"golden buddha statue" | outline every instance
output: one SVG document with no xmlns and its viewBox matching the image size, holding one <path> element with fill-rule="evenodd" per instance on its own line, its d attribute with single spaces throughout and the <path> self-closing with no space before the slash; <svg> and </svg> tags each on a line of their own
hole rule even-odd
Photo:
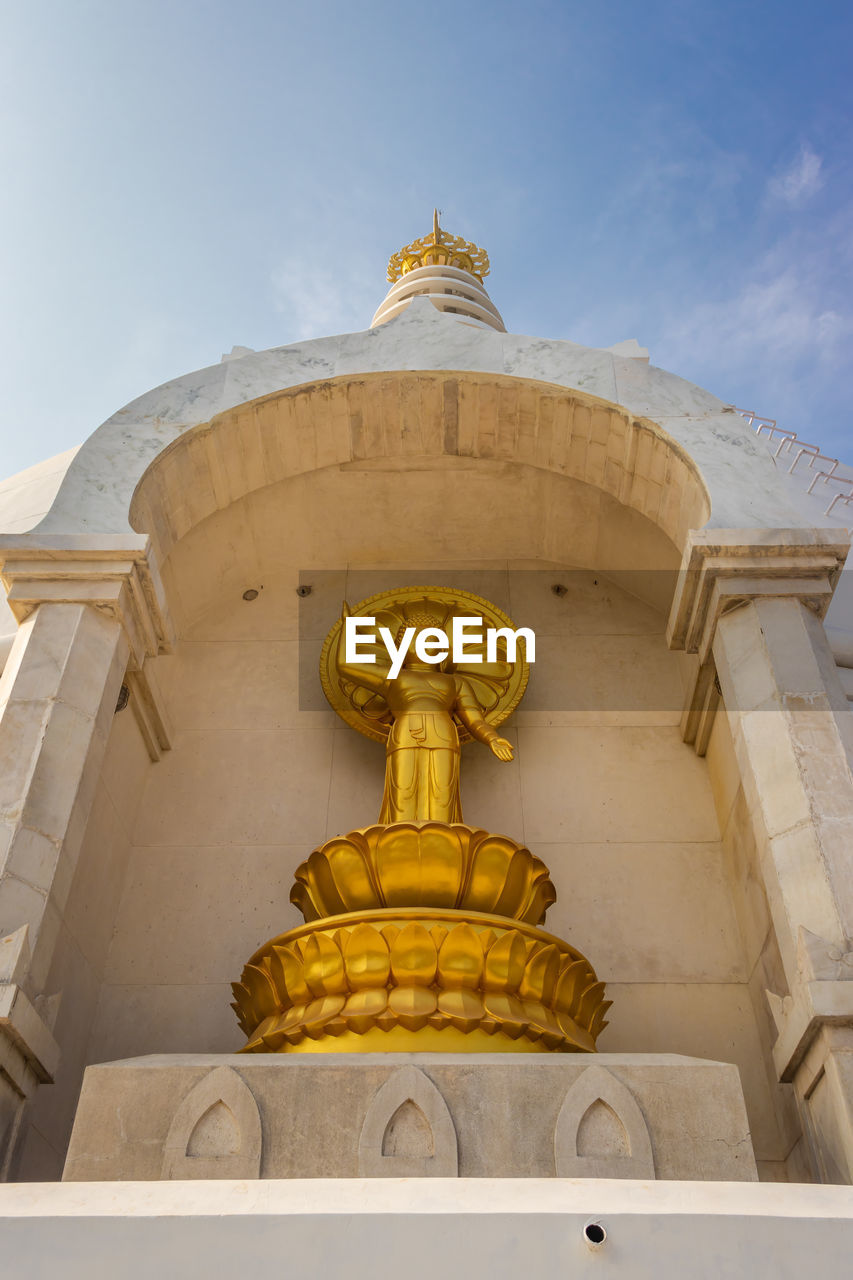
<svg viewBox="0 0 853 1280">
<path fill-rule="evenodd" d="M 414 643 L 407 650 L 399 676 L 389 680 L 390 661 L 368 664 L 346 663 L 344 649 L 344 627 L 340 627 L 335 662 L 338 677 L 384 700 L 392 722 L 386 745 L 385 782 L 379 824 L 435 820 L 450 823 L 462 823 L 460 792 L 460 765 L 461 751 L 457 720 L 473 738 L 489 746 L 496 758 L 507 762 L 513 759 L 513 746 L 487 722 L 470 681 L 463 676 L 446 670 L 447 660 L 432 664 L 419 660 Z M 443 619 L 433 613 L 417 612 L 408 616 L 416 634 L 437 628 Z M 399 646 L 406 629 L 403 624 L 397 629 L 396 642 Z M 345 603 L 341 619 L 350 615 Z"/>
<path fill-rule="evenodd" d="M 470 1052 L 593 1052 L 609 1003 L 590 963 L 571 946 L 539 928 L 556 896 L 546 865 L 520 842 L 462 822 L 460 798 L 461 745 L 472 738 L 488 745 L 499 761 L 512 761 L 513 746 L 496 731 L 522 698 L 529 674 L 526 660 L 485 644 L 466 648 L 466 661 L 424 661 L 416 645 L 421 632 L 447 629 L 453 618 L 481 617 L 485 629 L 514 628 L 504 613 L 489 601 L 452 588 L 403 587 L 368 598 L 351 611 L 345 604 L 323 647 L 319 675 L 329 702 L 347 723 L 386 747 L 385 783 L 379 822 L 325 840 L 297 869 L 291 896 L 307 923 L 268 942 L 251 957 L 234 989 L 236 1012 L 247 1038 L 243 1052 L 364 1052 L 396 1050 Z M 359 661 L 347 661 L 344 637 L 349 616 L 373 619 L 375 640 L 360 638 Z M 389 664 L 389 639 L 399 658 Z"/>
</svg>

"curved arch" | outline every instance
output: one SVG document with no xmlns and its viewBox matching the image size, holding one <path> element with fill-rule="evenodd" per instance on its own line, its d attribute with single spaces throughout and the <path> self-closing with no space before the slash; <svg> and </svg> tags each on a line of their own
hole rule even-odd
<svg viewBox="0 0 853 1280">
<path fill-rule="evenodd" d="M 176 1110 L 164 1145 L 161 1175 L 163 1180 L 220 1178 L 253 1179 L 259 1178 L 262 1144 L 261 1122 L 257 1102 L 247 1084 L 233 1068 L 222 1066 L 209 1071 L 185 1097 Z"/>
<path fill-rule="evenodd" d="M 414 1177 L 432 1176 L 455 1177 L 459 1171 L 456 1130 L 445 1100 L 435 1085 L 421 1070 L 407 1063 L 393 1073 L 377 1091 L 367 1111 L 359 1140 L 358 1167 L 360 1177 Z"/>
<path fill-rule="evenodd" d="M 690 529 L 703 526 L 711 512 L 710 498 L 698 469 L 683 447 L 656 424 L 603 399 L 543 382 L 498 374 L 425 372 L 397 372 L 343 377 L 283 390 L 218 414 L 208 422 L 184 433 L 157 456 L 142 475 L 131 501 L 130 524 L 151 536 L 162 563 L 180 538 L 205 519 L 256 490 L 313 471 L 385 459 L 401 466 L 422 458 L 472 459 L 521 464 L 568 477 L 602 492 L 653 522 L 681 553 Z"/>
<path fill-rule="evenodd" d="M 594 1177 L 654 1179 L 655 1171 L 652 1144 L 647 1125 L 636 1099 L 620 1080 L 604 1067 L 597 1065 L 585 1069 L 566 1094 L 556 1122 L 554 1141 L 556 1173 L 557 1177 Z"/>
</svg>

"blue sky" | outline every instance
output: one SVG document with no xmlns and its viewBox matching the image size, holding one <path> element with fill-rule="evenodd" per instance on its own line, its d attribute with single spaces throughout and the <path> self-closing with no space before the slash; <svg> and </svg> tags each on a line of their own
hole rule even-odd
<svg viewBox="0 0 853 1280">
<path fill-rule="evenodd" d="M 510 330 L 603 346 L 636 336 L 654 361 L 853 460 L 853 427 L 845 378 L 853 339 L 853 165 L 851 151 L 853 5 L 665 0 L 601 3 L 444 3 L 234 0 L 1 0 L 0 94 L 3 412 L 0 421 L 0 474 L 6 475 L 77 443 L 122 404 L 162 381 L 216 361 L 236 343 L 257 349 L 367 326 L 383 294 L 389 253 L 428 230 L 435 203 L 448 230 L 484 244 L 493 262 L 487 285 Z"/>
</svg>

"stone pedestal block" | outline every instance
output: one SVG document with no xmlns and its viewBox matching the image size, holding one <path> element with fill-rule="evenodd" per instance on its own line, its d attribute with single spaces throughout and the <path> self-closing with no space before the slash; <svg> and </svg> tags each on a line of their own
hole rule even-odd
<svg viewBox="0 0 853 1280">
<path fill-rule="evenodd" d="M 557 1177 L 756 1181 L 757 1174 L 738 1071 L 733 1065 L 673 1055 L 620 1054 L 574 1055 L 385 1054 L 347 1055 L 156 1055 L 87 1068 L 64 1173 L 65 1181 L 240 1178 L 471 1177 Z"/>
</svg>

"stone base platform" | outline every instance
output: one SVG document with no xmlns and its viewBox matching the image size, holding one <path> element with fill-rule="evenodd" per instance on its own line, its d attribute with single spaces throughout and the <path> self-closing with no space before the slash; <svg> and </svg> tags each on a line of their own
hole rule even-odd
<svg viewBox="0 0 853 1280">
<path fill-rule="evenodd" d="M 358 1055 L 157 1055 L 92 1066 L 86 1071 L 64 1173 L 64 1181 L 195 1179 L 285 1179 L 373 1177 L 610 1178 L 756 1182 L 757 1174 L 738 1071 L 734 1065 L 672 1055 L 617 1054 L 483 1055 L 382 1053 Z"/>
<path fill-rule="evenodd" d="M 0 1185 L 0 1233 L 4 1276 L 30 1278 L 151 1280 L 155 1277 L 206 1280 L 221 1276 L 263 1276 L 275 1268 L 311 1280 L 340 1276 L 358 1280 L 501 1280 L 569 1278 L 576 1280 L 801 1280 L 805 1277 L 844 1277 L 853 1253 L 853 1203 L 848 1186 L 679 1182 L 596 1181 L 528 1178 L 523 1180 L 457 1179 L 367 1181 L 333 1180 L 243 1182 L 27 1183 Z M 600 1246 L 589 1240 L 591 1224 L 607 1233 Z"/>
</svg>

